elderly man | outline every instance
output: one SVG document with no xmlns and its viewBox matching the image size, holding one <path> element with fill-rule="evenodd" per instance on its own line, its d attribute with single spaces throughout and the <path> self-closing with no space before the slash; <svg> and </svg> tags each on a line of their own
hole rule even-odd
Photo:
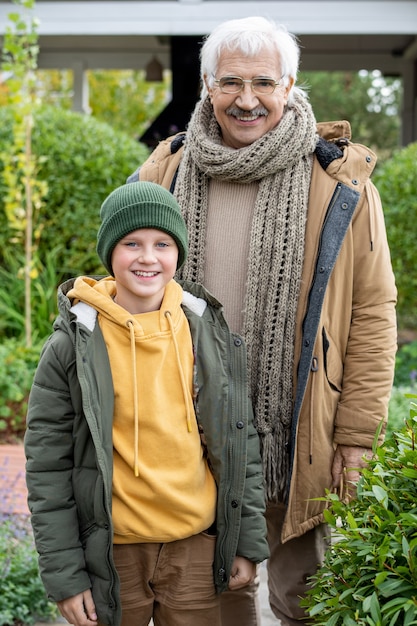
<svg viewBox="0 0 417 626">
<path fill-rule="evenodd" d="M 217 27 L 204 42 L 201 54 L 202 92 L 186 132 L 162 141 L 151 156 L 128 180 L 153 180 L 173 190 L 181 206 L 189 231 L 191 250 L 181 277 L 202 282 L 223 303 L 225 315 L 232 329 L 242 334 L 247 341 L 251 393 L 262 450 L 267 502 L 268 536 L 271 554 L 268 564 L 268 580 L 271 609 L 284 626 L 306 623 L 300 600 L 325 551 L 327 528 L 323 523 L 323 503 L 316 499 L 335 487 L 353 495 L 359 467 L 365 464 L 380 422 L 386 420 L 396 352 L 396 291 L 379 195 L 369 179 L 377 159 L 370 149 L 350 142 L 350 127 L 347 121 L 317 124 L 310 103 L 296 84 L 300 51 L 295 38 L 285 28 L 259 16 L 226 22 Z M 260 623 L 254 585 L 239 591 L 228 591 L 222 596 L 223 626 L 253 626 Z"/>
</svg>

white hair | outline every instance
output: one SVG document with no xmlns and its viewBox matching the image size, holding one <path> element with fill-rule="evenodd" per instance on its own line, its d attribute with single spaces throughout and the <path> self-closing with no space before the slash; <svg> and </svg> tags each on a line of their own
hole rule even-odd
<svg viewBox="0 0 417 626">
<path fill-rule="evenodd" d="M 245 57 L 252 57 L 265 52 L 279 57 L 284 84 L 287 86 L 291 77 L 295 84 L 298 71 L 300 52 L 296 37 L 288 31 L 285 26 L 263 17 L 257 16 L 227 21 L 220 24 L 206 37 L 200 52 L 202 89 L 201 97 L 204 98 L 208 94 L 204 81 L 205 75 L 210 87 L 213 86 L 220 56 L 226 50 L 231 52 L 238 51 Z M 291 106 L 292 94 L 292 89 L 288 99 L 288 105 Z"/>
</svg>

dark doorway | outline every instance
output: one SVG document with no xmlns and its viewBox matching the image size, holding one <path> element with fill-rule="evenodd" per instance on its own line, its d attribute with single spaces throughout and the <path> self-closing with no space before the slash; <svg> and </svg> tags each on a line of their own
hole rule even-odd
<svg viewBox="0 0 417 626">
<path fill-rule="evenodd" d="M 171 36 L 172 99 L 166 107 L 140 138 L 140 141 L 152 148 L 161 140 L 180 131 L 185 130 L 200 93 L 200 63 L 199 56 L 203 35 L 198 37 L 192 36 Z"/>
</svg>

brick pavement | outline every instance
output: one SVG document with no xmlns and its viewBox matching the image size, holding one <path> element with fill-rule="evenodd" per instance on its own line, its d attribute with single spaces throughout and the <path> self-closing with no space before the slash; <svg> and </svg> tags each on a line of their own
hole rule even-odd
<svg viewBox="0 0 417 626">
<path fill-rule="evenodd" d="M 25 480 L 25 458 L 23 444 L 13 445 L 0 445 L 0 513 L 15 514 L 29 514 L 27 503 L 27 492 Z"/>
</svg>

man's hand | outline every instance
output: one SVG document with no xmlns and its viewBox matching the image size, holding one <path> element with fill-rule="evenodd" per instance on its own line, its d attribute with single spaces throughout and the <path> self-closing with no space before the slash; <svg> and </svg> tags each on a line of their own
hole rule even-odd
<svg viewBox="0 0 417 626">
<path fill-rule="evenodd" d="M 364 468 L 367 464 L 367 459 L 372 459 L 372 450 L 368 448 L 358 447 L 352 446 L 338 445 L 334 456 L 332 468 L 333 487 L 338 490 L 340 497 L 354 498 L 356 494 L 356 484 L 360 478 L 360 474 L 357 468 Z"/>
<path fill-rule="evenodd" d="M 233 561 L 229 582 L 228 586 L 229 590 L 236 590 L 244 587 L 254 581 L 256 574 L 256 564 L 243 557 L 236 556 Z"/>
<path fill-rule="evenodd" d="M 97 616 L 95 610 L 95 606 L 90 588 L 80 594 L 67 598 L 57 603 L 58 608 L 63 617 L 71 624 L 75 626 L 97 626 Z"/>
</svg>

